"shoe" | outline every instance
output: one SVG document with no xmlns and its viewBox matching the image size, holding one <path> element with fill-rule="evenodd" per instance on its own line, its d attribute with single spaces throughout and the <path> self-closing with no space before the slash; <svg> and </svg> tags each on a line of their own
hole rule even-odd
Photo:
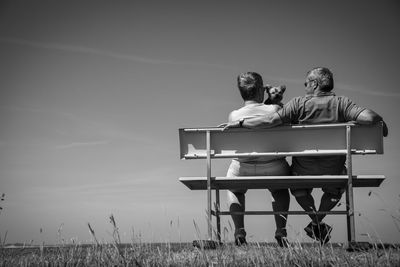
<svg viewBox="0 0 400 267">
<path fill-rule="evenodd" d="M 287 248 L 289 247 L 289 243 L 286 237 L 282 236 L 275 236 L 275 240 L 276 239 L 279 246 L 283 248 Z"/>
<path fill-rule="evenodd" d="M 246 237 L 246 233 L 244 229 L 236 229 L 234 234 L 235 244 L 236 246 L 240 246 L 247 245 Z"/>
<path fill-rule="evenodd" d="M 332 227 L 327 224 L 323 223 L 321 224 L 320 225 L 320 241 L 322 245 L 328 243 L 331 237 Z"/>
<path fill-rule="evenodd" d="M 330 234 L 332 230 L 332 227 L 325 223 L 315 224 L 311 221 L 304 229 L 307 235 L 313 239 L 317 240 L 318 241 L 323 245 L 329 242 L 330 238 L 331 238 Z"/>
<path fill-rule="evenodd" d="M 313 224 L 313 222 L 310 222 L 304 229 L 307 235 L 308 236 L 313 239 L 316 240 L 317 240 L 317 236 L 315 231 L 314 230 L 317 225 L 318 224 Z"/>
<path fill-rule="evenodd" d="M 236 246 L 240 246 L 247 245 L 247 242 L 245 237 L 239 236 L 237 237 L 235 237 L 235 244 Z"/>
<path fill-rule="evenodd" d="M 279 246 L 281 247 L 285 247 L 285 248 L 289 247 L 289 243 L 287 239 L 287 234 L 286 229 L 277 229 L 275 233 L 275 239 L 276 239 Z"/>
</svg>

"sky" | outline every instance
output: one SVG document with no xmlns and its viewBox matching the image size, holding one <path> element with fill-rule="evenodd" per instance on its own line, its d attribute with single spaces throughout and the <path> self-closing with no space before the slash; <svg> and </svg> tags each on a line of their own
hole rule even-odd
<svg viewBox="0 0 400 267">
<path fill-rule="evenodd" d="M 387 177 L 380 188 L 355 189 L 356 239 L 362 241 L 400 242 L 400 180 L 398 174 L 398 159 L 400 155 L 400 134 L 398 72 L 400 37 L 400 4 L 396 1 L 93 1 L 0 1 L 0 192 L 5 194 L 0 215 L 0 237 L 7 243 L 55 244 L 93 242 L 87 223 L 94 229 L 98 239 L 106 242 L 112 238 L 111 214 L 115 217 L 123 242 L 187 242 L 206 237 L 206 191 L 190 191 L 177 180 L 183 176 L 206 176 L 205 162 L 196 160 L 181 161 L 179 157 L 178 128 L 214 126 L 227 121 L 229 112 L 243 105 L 235 80 L 240 72 L 255 71 L 262 75 L 265 83 L 287 86 L 283 102 L 305 93 L 303 84 L 307 70 L 317 66 L 329 67 L 334 74 L 336 94 L 348 96 L 359 105 L 372 109 L 384 118 L 389 128 L 389 136 L 384 140 L 385 154 L 354 158 L 354 172 L 358 174 L 383 174 Z M 247 216 L 245 222 L 249 241 L 274 242 L 274 222 L 272 216 Z M 290 216 L 288 222 L 289 240 L 310 241 L 303 230 L 310 220 L 305 216 Z M 247 207 L 253 210 L 271 208 L 270 193 L 263 190 L 250 190 L 247 195 Z M 334 227 L 331 241 L 346 242 L 345 216 L 330 216 L 324 220 Z M 218 160 L 213 167 L 213 176 L 224 176 L 230 160 Z M 223 217 L 222 224 L 228 231 L 226 240 L 233 240 L 232 223 L 228 217 Z M 292 196 L 291 210 L 301 209 Z M 313 193 L 319 205 L 320 190 L 315 188 Z M 224 192 L 222 207 L 227 208 Z"/>
</svg>

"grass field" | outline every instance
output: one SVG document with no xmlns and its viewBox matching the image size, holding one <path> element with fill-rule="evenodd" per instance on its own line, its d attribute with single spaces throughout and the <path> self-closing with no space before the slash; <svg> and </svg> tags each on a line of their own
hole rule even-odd
<svg viewBox="0 0 400 267">
<path fill-rule="evenodd" d="M 60 237 L 59 245 L 48 246 L 44 244 L 35 246 L 29 245 L 9 246 L 5 245 L 5 235 L 0 240 L 0 266 L 372 266 L 400 266 L 400 245 L 370 244 L 369 249 L 353 252 L 347 252 L 345 244 L 336 244 L 328 243 L 322 247 L 318 242 L 310 243 L 291 242 L 289 248 L 279 248 L 276 243 L 250 243 L 246 246 L 237 247 L 227 239 L 223 244 L 215 249 L 194 248 L 191 243 L 143 243 L 140 239 L 133 237 L 131 243 L 127 244 L 121 242 L 119 231 L 113 215 L 110 215 L 110 222 L 113 228 L 111 241 L 99 242 L 93 229 L 89 223 L 88 225 L 93 241 L 89 244 L 67 243 Z"/>
<path fill-rule="evenodd" d="M 317 243 L 299 244 L 293 244 L 288 248 L 280 248 L 273 244 L 265 244 L 253 243 L 243 247 L 236 247 L 231 243 L 226 244 L 214 250 L 207 250 L 195 248 L 190 244 L 186 243 L 143 243 L 121 244 L 114 243 L 104 244 L 95 243 L 83 245 L 63 245 L 47 247 L 42 246 L 19 248 L 2 248 L 0 266 L 400 266 L 400 249 L 394 246 L 377 248 L 372 248 L 366 251 L 354 252 L 347 252 L 345 248 L 338 244 L 321 246 Z"/>
<path fill-rule="evenodd" d="M 378 243 L 372 244 L 363 250 L 350 252 L 346 250 L 347 245 L 335 243 L 331 243 L 321 246 L 318 242 L 310 243 L 291 242 L 288 248 L 279 248 L 276 243 L 250 243 L 246 246 L 236 247 L 229 239 L 215 249 L 194 248 L 191 243 L 143 243 L 140 239 L 133 237 L 131 243 L 127 244 L 121 242 L 120 235 L 113 215 L 110 215 L 110 222 L 113 228 L 111 241 L 99 242 L 93 229 L 89 223 L 88 226 L 93 240 L 90 244 L 66 243 L 61 237 L 59 244 L 54 246 L 38 245 L 29 245 L 9 246 L 5 244 L 6 235 L 0 238 L 0 266 L 372 266 L 400 266 L 400 245 L 394 245 Z"/>
</svg>

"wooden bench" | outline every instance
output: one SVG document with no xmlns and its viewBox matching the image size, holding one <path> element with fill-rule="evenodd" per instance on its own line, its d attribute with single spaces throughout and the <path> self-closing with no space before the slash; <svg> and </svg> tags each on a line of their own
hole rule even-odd
<svg viewBox="0 0 400 267">
<path fill-rule="evenodd" d="M 346 189 L 346 210 L 312 213 L 337 214 L 344 214 L 347 218 L 347 234 L 349 243 L 355 243 L 355 229 L 353 187 L 379 187 L 385 178 L 383 175 L 353 175 L 352 160 L 353 155 L 383 154 L 383 147 L 382 124 L 368 125 L 359 125 L 351 123 L 343 123 L 339 124 L 301 125 L 282 126 L 269 129 L 230 129 L 224 131 L 220 128 L 211 127 L 199 128 L 189 128 L 179 129 L 180 149 L 180 159 L 206 159 L 206 177 L 182 177 L 178 179 L 191 190 L 207 190 L 208 239 L 213 241 L 212 216 L 216 217 L 217 240 L 221 243 L 221 233 L 220 216 L 233 214 L 228 211 L 220 211 L 220 190 L 244 188 L 249 189 L 308 188 L 341 187 Z M 312 156 L 338 155 L 346 155 L 347 175 L 293 176 L 253 176 L 231 177 L 211 177 L 211 161 L 215 159 L 267 156 Z M 258 215 L 272 215 L 278 212 L 268 211 L 243 211 L 235 214 Z M 308 214 L 311 212 L 301 211 L 287 211 L 278 214 Z M 212 190 L 215 190 L 215 201 L 214 210 L 212 207 Z"/>
</svg>

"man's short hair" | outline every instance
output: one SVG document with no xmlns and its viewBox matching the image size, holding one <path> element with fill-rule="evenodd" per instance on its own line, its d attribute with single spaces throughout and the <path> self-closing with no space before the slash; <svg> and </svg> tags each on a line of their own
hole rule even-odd
<svg viewBox="0 0 400 267">
<path fill-rule="evenodd" d="M 237 78 L 237 82 L 239 90 L 241 95 L 244 100 L 252 100 L 255 98 L 260 87 L 262 88 L 263 86 L 263 81 L 261 75 L 255 72 L 247 72 L 240 74 Z"/>
<path fill-rule="evenodd" d="M 333 75 L 331 71 L 327 68 L 323 67 L 318 67 L 311 70 L 307 73 L 307 77 L 308 81 L 315 80 L 317 81 L 320 87 L 320 90 L 327 92 L 330 92 L 334 87 Z"/>
</svg>

